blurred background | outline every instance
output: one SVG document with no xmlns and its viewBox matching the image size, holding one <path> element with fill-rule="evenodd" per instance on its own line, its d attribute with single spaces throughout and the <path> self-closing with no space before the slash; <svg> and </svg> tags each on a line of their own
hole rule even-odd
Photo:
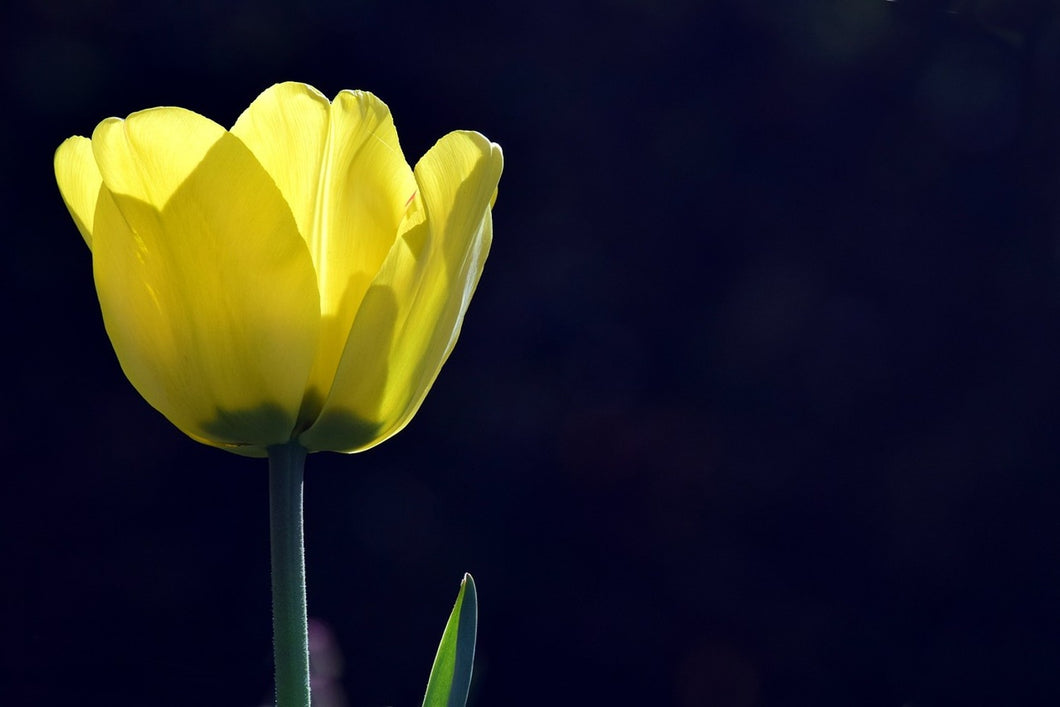
<svg viewBox="0 0 1060 707">
<path fill-rule="evenodd" d="M 87 252 L 54 187 L 52 152 L 70 134 L 89 134 L 101 119 L 160 104 L 188 107 L 229 126 L 261 90 L 282 79 L 309 82 L 331 97 L 344 88 L 368 88 L 388 102 L 410 161 L 450 129 L 475 128 L 503 146 L 507 162 L 495 211 L 495 244 L 458 346 L 415 421 L 396 438 L 360 456 L 312 455 L 305 482 L 310 613 L 331 680 L 328 707 L 418 706 L 436 646 L 464 570 L 476 575 L 480 599 L 479 653 L 471 706 L 588 705 L 712 706 L 1057 704 L 1060 694 L 1060 360 L 1060 154 L 1060 10 L 1053 1 L 629 0 L 526 3 L 398 3 L 379 0 L 154 2 L 37 0 L 0 9 L 2 168 L 6 378 L 0 415 L 4 456 L 0 549 L 0 705 L 262 706 L 272 690 L 266 465 L 195 444 L 146 405 L 121 373 L 102 325 Z"/>
</svg>

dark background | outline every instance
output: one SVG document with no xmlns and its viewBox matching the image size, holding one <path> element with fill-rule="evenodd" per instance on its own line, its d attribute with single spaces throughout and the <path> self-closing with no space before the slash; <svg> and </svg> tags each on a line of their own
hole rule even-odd
<svg viewBox="0 0 1060 707">
<path fill-rule="evenodd" d="M 8 4 L 0 17 L 4 330 L 0 705 L 261 705 L 271 690 L 271 662 L 265 461 L 239 458 L 189 441 L 147 405 L 122 376 L 102 326 L 86 250 L 53 185 L 52 151 L 69 134 L 88 134 L 102 118 L 156 105 L 184 105 L 229 126 L 259 92 L 277 80 L 304 80 L 331 96 L 344 88 L 368 88 L 388 102 L 411 161 L 452 128 L 475 128 L 503 146 L 507 162 L 495 213 L 495 244 L 459 344 L 418 416 L 400 436 L 360 456 L 317 454 L 308 460 L 306 499 L 310 614 L 329 627 L 344 666 L 342 687 L 351 707 L 418 706 L 440 632 L 465 569 L 477 578 L 481 607 L 474 707 L 538 705 L 882 705 L 897 706 L 1057 704 L 1060 697 L 1060 526 L 1058 197 L 1060 193 L 1060 12 L 1052 2 L 637 0 L 527 4 L 382 2 L 47 2 Z"/>
</svg>

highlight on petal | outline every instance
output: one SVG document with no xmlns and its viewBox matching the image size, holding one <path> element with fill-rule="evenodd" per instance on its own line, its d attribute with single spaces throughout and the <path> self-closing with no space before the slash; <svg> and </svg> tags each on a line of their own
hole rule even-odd
<svg viewBox="0 0 1060 707">
<path fill-rule="evenodd" d="M 267 89 L 241 116 L 231 131 L 244 141 L 273 178 L 288 201 L 312 255 L 321 298 L 321 340 L 309 385 L 308 409 L 303 412 L 308 424 L 318 411 L 311 402 L 322 400 L 328 390 L 359 304 L 395 240 L 410 197 L 416 192 L 416 182 L 402 153 L 389 108 L 374 95 L 361 91 L 342 91 L 331 104 L 314 88 L 298 83 L 282 83 Z"/>
<path fill-rule="evenodd" d="M 146 110 L 131 114 L 127 119 L 110 118 L 98 124 L 91 141 L 94 155 L 105 186 L 112 194 L 129 196 L 161 209 L 175 192 L 199 165 L 203 157 L 227 133 L 220 125 L 194 112 L 180 108 L 167 107 Z"/>
<path fill-rule="evenodd" d="M 326 180 L 323 176 L 319 199 L 321 216 L 313 232 L 311 246 L 320 284 L 322 316 L 334 318 L 334 333 L 338 340 L 328 342 L 336 364 L 360 302 L 398 236 L 398 229 L 417 187 L 415 179 L 402 153 L 389 108 L 371 93 L 358 91 L 342 91 L 332 105 L 331 136 Z"/>
<path fill-rule="evenodd" d="M 102 180 L 92 152 L 91 141 L 86 137 L 77 136 L 66 139 L 58 148 L 54 157 L 54 167 L 60 192 L 77 227 L 89 248 L 92 247 L 92 233 L 96 207 Z"/>
<path fill-rule="evenodd" d="M 419 162 L 414 170 L 419 191 L 400 228 L 401 236 L 392 248 L 363 300 L 351 328 L 332 387 L 317 422 L 299 437 L 310 450 L 359 451 L 379 443 L 400 430 L 413 416 L 455 344 L 469 301 L 478 281 L 492 238 L 491 204 L 503 168 L 501 148 L 474 132 L 455 132 L 441 139 Z"/>
<path fill-rule="evenodd" d="M 319 329 L 319 302 L 311 259 L 288 206 L 271 178 L 241 141 L 198 114 L 170 108 L 135 113 L 126 120 L 106 120 L 94 133 L 93 146 L 104 184 L 93 230 L 93 266 L 104 322 L 124 372 L 144 398 L 184 432 L 203 442 L 253 455 L 263 455 L 265 446 L 290 439 L 316 348 Z"/>
<path fill-rule="evenodd" d="M 317 194 L 322 177 L 321 164 L 328 139 L 330 103 L 318 90 L 301 83 L 287 82 L 272 86 L 257 97 L 240 116 L 230 131 L 243 141 L 273 179 L 290 208 L 302 236 L 308 241 L 317 212 Z"/>
</svg>

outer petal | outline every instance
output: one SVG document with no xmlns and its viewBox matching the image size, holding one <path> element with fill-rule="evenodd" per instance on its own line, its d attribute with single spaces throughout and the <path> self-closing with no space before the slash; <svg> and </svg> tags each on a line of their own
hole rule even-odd
<svg viewBox="0 0 1060 707">
<path fill-rule="evenodd" d="M 321 342 L 308 389 L 306 410 L 302 411 L 306 425 L 314 419 L 329 388 L 359 304 L 395 240 L 406 207 L 416 188 L 415 179 L 402 154 L 389 109 L 371 93 L 342 91 L 331 105 L 317 90 L 300 83 L 284 83 L 269 88 L 241 116 L 232 131 L 246 143 L 273 177 L 291 206 L 312 255 L 321 296 Z"/>
<path fill-rule="evenodd" d="M 353 452 L 369 448 L 400 430 L 413 416 L 455 344 L 464 315 L 479 278 L 492 238 L 491 204 L 503 166 L 501 149 L 477 133 L 459 132 L 445 136 L 418 162 L 415 172 L 420 192 L 402 227 L 402 234 L 391 250 L 357 313 L 330 393 L 317 423 L 299 437 L 308 448 Z"/>
<path fill-rule="evenodd" d="M 88 138 L 77 136 L 65 140 L 57 150 L 54 157 L 54 165 L 58 186 L 68 209 L 87 245 L 92 248 L 92 232 L 96 207 L 102 181 L 100 173 L 93 156 L 91 142 Z"/>
<path fill-rule="evenodd" d="M 93 146 L 104 184 L 93 227 L 93 265 L 105 324 L 123 369 L 139 392 L 178 427 L 196 439 L 249 454 L 264 453 L 264 446 L 290 439 L 316 345 L 319 326 L 319 306 L 312 262 L 291 213 L 273 181 L 242 142 L 202 116 L 177 108 L 162 108 L 103 122 L 94 133 Z"/>
</svg>

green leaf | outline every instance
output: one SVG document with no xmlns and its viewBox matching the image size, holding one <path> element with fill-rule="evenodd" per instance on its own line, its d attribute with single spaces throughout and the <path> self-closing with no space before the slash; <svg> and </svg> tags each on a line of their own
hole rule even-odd
<svg viewBox="0 0 1060 707">
<path fill-rule="evenodd" d="M 470 574 L 465 574 L 454 607 L 444 630 L 433 665 L 422 707 L 465 707 L 472 674 L 477 628 L 477 595 L 474 581 Z"/>
</svg>

